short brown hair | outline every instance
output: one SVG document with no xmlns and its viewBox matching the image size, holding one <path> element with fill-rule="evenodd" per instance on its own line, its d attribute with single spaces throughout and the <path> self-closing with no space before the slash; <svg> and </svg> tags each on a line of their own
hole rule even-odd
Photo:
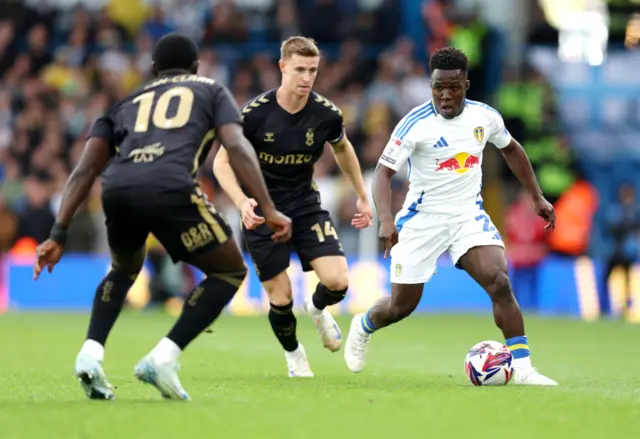
<svg viewBox="0 0 640 439">
<path fill-rule="evenodd" d="M 305 57 L 313 57 L 320 56 L 320 52 L 314 40 L 313 39 L 301 36 L 295 36 L 289 38 L 282 43 L 281 48 L 281 59 L 287 59 L 296 54 Z"/>
</svg>

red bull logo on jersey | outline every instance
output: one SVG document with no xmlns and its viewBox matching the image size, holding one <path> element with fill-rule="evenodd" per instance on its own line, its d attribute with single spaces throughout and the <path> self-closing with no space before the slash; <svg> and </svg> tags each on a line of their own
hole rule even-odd
<svg viewBox="0 0 640 439">
<path fill-rule="evenodd" d="M 466 173 L 468 170 L 480 165 L 480 158 L 477 156 L 471 155 L 465 152 L 456 154 L 454 157 L 444 160 L 437 160 L 435 172 L 444 171 L 454 171 L 460 174 Z"/>
</svg>

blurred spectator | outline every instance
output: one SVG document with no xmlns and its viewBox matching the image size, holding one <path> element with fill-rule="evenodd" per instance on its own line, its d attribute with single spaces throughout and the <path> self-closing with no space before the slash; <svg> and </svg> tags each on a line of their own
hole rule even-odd
<svg viewBox="0 0 640 439">
<path fill-rule="evenodd" d="M 12 210 L 6 203 L 2 195 L 0 195 L 0 260 L 2 255 L 9 251 L 13 243 L 18 226 L 18 222 Z"/>
<path fill-rule="evenodd" d="M 49 182 L 31 176 L 26 178 L 24 187 L 25 193 L 25 198 L 18 210 L 18 237 L 31 237 L 39 242 L 46 240 L 54 223 L 55 219 L 49 200 L 48 186 Z"/>
<path fill-rule="evenodd" d="M 421 11 L 425 26 L 428 31 L 428 52 L 432 53 L 439 49 L 448 45 L 453 29 L 453 24 L 450 19 L 451 4 L 450 0 L 423 0 Z"/>
<path fill-rule="evenodd" d="M 311 4 L 301 10 L 301 15 L 302 33 L 306 36 L 312 38 L 317 42 L 321 44 L 326 43 L 336 43 L 342 40 L 343 36 L 343 13 L 339 5 L 337 0 L 314 0 Z"/>
<path fill-rule="evenodd" d="M 213 7 L 211 11 L 210 17 L 205 27 L 203 43 L 207 44 L 234 43 L 245 41 L 247 37 L 247 31 L 244 14 L 236 7 L 232 1 L 227 0 L 223 0 Z"/>
<path fill-rule="evenodd" d="M 555 231 L 549 235 L 550 250 L 559 255 L 575 257 L 585 255 L 588 251 L 594 216 L 600 201 L 595 186 L 584 180 L 578 180 L 565 191 L 554 205 L 556 216 Z"/>
<path fill-rule="evenodd" d="M 16 55 L 16 50 L 14 42 L 14 27 L 12 23 L 8 21 L 0 21 L 0 77 L 5 73 L 14 62 Z"/>
<path fill-rule="evenodd" d="M 489 31 L 487 27 L 479 18 L 476 13 L 471 14 L 458 14 L 450 36 L 449 44 L 462 50 L 468 56 L 469 66 L 468 78 L 473 85 L 467 93 L 469 99 L 481 101 L 487 101 L 485 91 L 486 85 L 486 81 L 485 77 L 486 69 L 484 62 L 490 51 L 490 39 L 488 35 Z"/>
<path fill-rule="evenodd" d="M 174 32 L 176 29 L 165 17 L 164 11 L 162 7 L 158 5 L 152 7 L 150 16 L 142 27 L 142 32 L 148 35 L 155 40 L 168 33 Z"/>
<path fill-rule="evenodd" d="M 508 209 L 506 215 L 506 222 L 507 254 L 510 264 L 509 274 L 516 297 L 522 309 L 527 310 L 535 310 L 537 306 L 537 299 L 536 295 L 540 263 L 548 253 L 546 224 L 533 210 L 533 200 L 526 190 L 521 190 L 517 200 Z"/>
<path fill-rule="evenodd" d="M 269 33 L 271 41 L 282 41 L 292 36 L 299 35 L 301 34 L 301 27 L 297 12 L 297 7 L 294 0 L 282 0 L 275 2 L 274 8 L 271 14 L 271 21 L 272 25 Z"/>
<path fill-rule="evenodd" d="M 636 198 L 635 188 L 629 184 L 622 184 L 618 192 L 618 204 L 611 207 L 607 215 L 607 222 L 608 230 L 613 239 L 613 248 L 606 265 L 601 298 L 601 309 L 604 314 L 611 311 L 610 300 L 611 296 L 609 292 L 608 283 L 612 272 L 617 268 L 621 269 L 625 278 L 623 308 L 625 312 L 628 310 L 632 296 L 631 277 L 631 268 L 633 263 L 638 261 L 640 256 L 640 207 Z"/>
<path fill-rule="evenodd" d="M 52 61 L 48 45 L 49 32 L 43 24 L 36 24 L 28 33 L 28 46 L 27 50 L 29 59 L 30 71 L 31 74 L 35 74 Z"/>
</svg>

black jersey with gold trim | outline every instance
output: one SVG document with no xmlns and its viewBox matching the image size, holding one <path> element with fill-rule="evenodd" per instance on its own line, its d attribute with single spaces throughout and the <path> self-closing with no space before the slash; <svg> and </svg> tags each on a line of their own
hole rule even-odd
<svg viewBox="0 0 640 439">
<path fill-rule="evenodd" d="M 275 89 L 258 96 L 251 100 L 243 107 L 244 133 L 255 149 L 270 194 L 278 209 L 291 217 L 300 216 L 320 209 L 320 198 L 313 181 L 314 165 L 323 153 L 326 142 L 334 144 L 342 140 L 344 130 L 342 113 L 331 101 L 312 91 L 305 106 L 295 114 L 289 113 L 280 106 L 276 99 Z"/>
<path fill-rule="evenodd" d="M 181 73 L 175 75 L 160 77 L 135 92 L 109 110 L 107 114 L 96 121 L 88 136 L 104 138 L 113 148 L 113 158 L 103 174 L 103 189 L 134 187 L 147 188 L 154 192 L 191 191 L 196 173 L 209 152 L 217 128 L 228 123 L 242 123 L 240 111 L 228 90 L 211 79 L 201 76 Z"/>
</svg>

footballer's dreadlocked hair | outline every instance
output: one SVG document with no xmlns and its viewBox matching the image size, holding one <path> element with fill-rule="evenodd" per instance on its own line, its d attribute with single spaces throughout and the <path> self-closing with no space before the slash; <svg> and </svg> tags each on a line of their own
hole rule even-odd
<svg viewBox="0 0 640 439">
<path fill-rule="evenodd" d="M 468 60 L 466 55 L 459 49 L 452 47 L 446 47 L 440 49 L 433 53 L 430 59 L 430 70 L 432 73 L 435 69 L 444 70 L 460 70 L 464 72 L 468 72 Z"/>
<path fill-rule="evenodd" d="M 185 36 L 175 33 L 170 33 L 160 38 L 154 46 L 152 54 L 152 60 L 155 64 L 156 71 L 160 72 L 174 69 L 187 70 L 191 69 L 198 59 L 198 48 L 195 42 L 191 39 Z"/>
</svg>

